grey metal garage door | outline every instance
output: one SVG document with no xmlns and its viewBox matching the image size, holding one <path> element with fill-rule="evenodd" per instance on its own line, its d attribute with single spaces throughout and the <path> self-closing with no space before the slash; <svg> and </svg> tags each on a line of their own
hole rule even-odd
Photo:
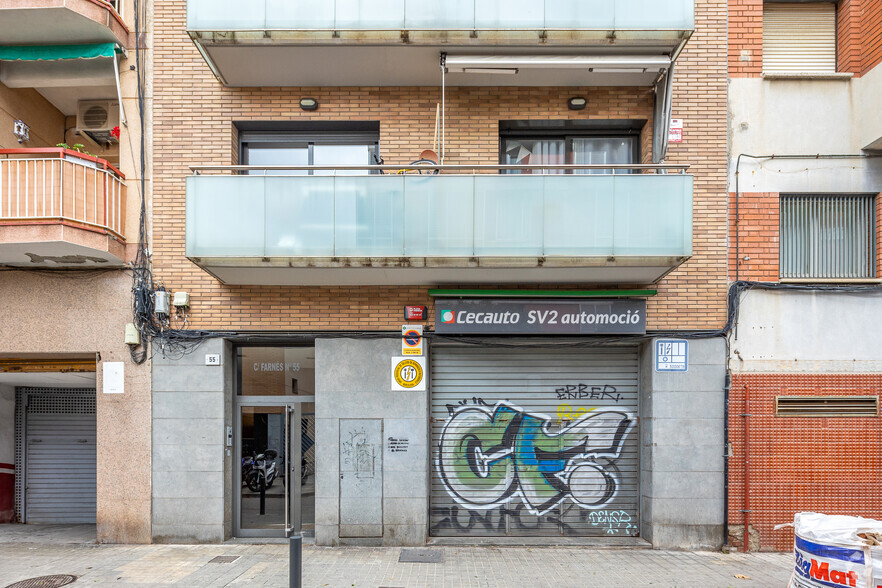
<svg viewBox="0 0 882 588">
<path fill-rule="evenodd" d="M 96 523 L 96 398 L 94 389 L 48 389 L 22 388 L 17 395 L 24 404 L 23 438 L 19 445 L 22 451 L 23 491 L 24 521 L 28 523 Z"/>
<path fill-rule="evenodd" d="M 638 356 L 636 347 L 576 349 L 457 347 L 432 347 L 431 402 L 432 468 L 430 532 L 435 536 L 637 536 L 639 527 L 638 456 Z"/>
</svg>

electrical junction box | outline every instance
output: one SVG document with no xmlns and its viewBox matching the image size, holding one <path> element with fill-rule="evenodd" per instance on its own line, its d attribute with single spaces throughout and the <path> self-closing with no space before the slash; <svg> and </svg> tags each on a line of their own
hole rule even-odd
<svg viewBox="0 0 882 588">
<path fill-rule="evenodd" d="M 131 323 L 127 323 L 125 327 L 125 344 L 139 345 L 141 341 L 140 338 L 140 334 L 135 324 Z"/>
<path fill-rule="evenodd" d="M 170 293 L 166 291 L 156 291 L 154 297 L 154 312 L 157 314 L 169 314 L 170 306 Z"/>
<path fill-rule="evenodd" d="M 177 308 L 189 307 L 190 298 L 188 292 L 183 291 L 179 291 L 174 293 L 172 305 Z"/>
</svg>

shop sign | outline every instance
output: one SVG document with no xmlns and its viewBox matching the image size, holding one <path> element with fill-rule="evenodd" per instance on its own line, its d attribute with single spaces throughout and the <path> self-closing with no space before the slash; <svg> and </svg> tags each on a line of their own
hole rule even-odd
<svg viewBox="0 0 882 588">
<path fill-rule="evenodd" d="M 425 374 L 426 370 L 424 357 L 393 357 L 391 363 L 392 371 L 391 376 L 391 389 L 395 391 L 425 391 L 426 387 L 425 380 Z"/>
<path fill-rule="evenodd" d="M 410 355 L 419 356 L 423 355 L 423 325 L 402 325 L 402 355 Z"/>
<path fill-rule="evenodd" d="M 482 299 L 468 300 L 436 300 L 435 317 L 435 333 L 442 334 L 518 335 L 583 335 L 606 334 L 646 334 L 646 301 L 634 299 L 549 301 L 545 300 L 504 300 Z"/>
</svg>

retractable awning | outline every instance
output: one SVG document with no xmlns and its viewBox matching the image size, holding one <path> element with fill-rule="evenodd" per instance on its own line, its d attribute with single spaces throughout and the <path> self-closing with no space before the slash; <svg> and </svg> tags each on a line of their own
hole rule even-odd
<svg viewBox="0 0 882 588">
<path fill-rule="evenodd" d="M 57 88 L 107 86 L 115 85 L 120 108 L 120 121 L 126 126 L 126 120 L 122 102 L 119 75 L 118 51 L 122 51 L 116 43 L 96 43 L 94 44 L 60 45 L 28 45 L 0 46 L 0 61 L 4 62 L 0 70 L 0 82 L 11 88 Z"/>
<path fill-rule="evenodd" d="M 563 55 L 447 55 L 445 63 L 449 73 L 479 73 L 492 72 L 507 73 L 513 70 L 528 69 L 582 69 L 598 73 L 646 73 L 657 74 L 671 66 L 671 59 L 663 56 L 625 56 L 619 55 L 597 56 Z"/>
<path fill-rule="evenodd" d="M 617 85 L 654 86 L 656 103 L 653 119 L 653 163 L 661 163 L 666 155 L 672 103 L 674 57 L 659 55 L 576 55 L 568 54 L 528 55 L 450 54 L 442 53 L 442 89 L 448 85 L 460 85 L 466 78 L 485 76 L 490 80 L 506 74 L 513 76 L 532 79 L 540 75 L 549 78 L 562 75 L 582 80 L 585 85 L 609 84 L 609 80 L 615 80 Z M 494 82 L 499 85 L 510 85 L 512 78 Z"/>
<path fill-rule="evenodd" d="M 0 61 L 50 61 L 80 59 L 114 58 L 116 43 L 99 43 L 97 44 L 63 45 L 33 45 L 11 46 L 0 46 Z"/>
</svg>

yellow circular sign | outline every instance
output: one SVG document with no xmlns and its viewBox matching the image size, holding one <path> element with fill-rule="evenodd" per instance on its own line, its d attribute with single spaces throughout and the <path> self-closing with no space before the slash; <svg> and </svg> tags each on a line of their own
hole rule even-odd
<svg viewBox="0 0 882 588">
<path fill-rule="evenodd" d="M 423 375 L 423 367 L 416 361 L 409 359 L 399 362 L 396 366 L 394 372 L 395 379 L 398 385 L 404 388 L 412 388 L 418 385 L 422 381 Z"/>
</svg>

